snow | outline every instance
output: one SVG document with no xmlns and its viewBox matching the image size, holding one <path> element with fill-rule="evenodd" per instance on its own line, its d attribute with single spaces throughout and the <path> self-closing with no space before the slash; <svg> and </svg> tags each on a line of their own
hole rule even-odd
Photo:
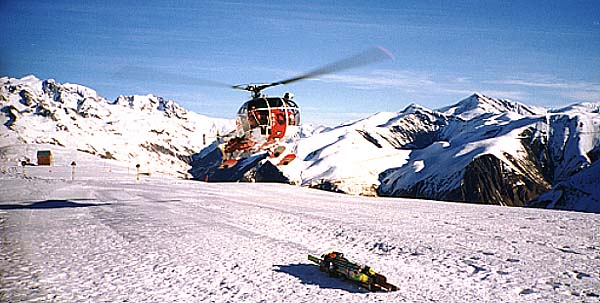
<svg viewBox="0 0 600 303">
<path fill-rule="evenodd" d="M 456 104 L 438 109 L 438 111 L 449 115 L 457 116 L 464 120 L 470 120 L 479 116 L 500 114 L 508 112 L 522 116 L 543 114 L 548 111 L 544 108 L 526 105 L 519 102 L 503 99 L 494 99 L 479 93 L 475 93 L 467 98 L 462 100 Z"/>
<path fill-rule="evenodd" d="M 368 118 L 348 123 L 333 129 L 325 130 L 306 138 L 298 139 L 297 159 L 286 167 L 281 168 L 295 183 L 306 185 L 318 183 L 324 180 L 331 180 L 339 184 L 339 190 L 352 194 L 363 194 L 372 190 L 374 184 L 378 184 L 379 174 L 391 164 L 400 166 L 405 163 L 411 151 L 403 150 L 397 150 L 388 144 L 382 148 L 368 141 L 365 129 L 369 129 L 377 125 L 385 123 L 398 114 L 392 113 L 378 113 Z"/>
<path fill-rule="evenodd" d="M 425 161 L 421 160 L 417 160 L 413 162 L 413 166 L 415 173 L 417 173 L 421 171 L 425 166 Z"/>
<path fill-rule="evenodd" d="M 21 171 L 4 171 L 0 176 L 0 299 L 7 302 L 311 302 L 417 302 L 426 301 L 463 302 L 597 302 L 600 291 L 600 216 L 596 214 L 437 202 L 422 200 L 356 197 L 279 184 L 237 183 L 220 184 L 181 180 L 157 175 L 144 176 L 138 181 L 130 168 L 80 152 L 75 179 L 71 180 L 70 171 L 56 166 L 51 174 L 48 167 L 29 167 L 28 177 L 23 179 Z M 349 283 L 328 277 L 307 260 L 307 254 L 320 254 L 333 249 L 344 252 L 351 260 L 371 266 L 399 288 L 396 293 L 370 293 Z M 57 159 L 75 156 L 67 149 L 57 149 Z"/>
</svg>

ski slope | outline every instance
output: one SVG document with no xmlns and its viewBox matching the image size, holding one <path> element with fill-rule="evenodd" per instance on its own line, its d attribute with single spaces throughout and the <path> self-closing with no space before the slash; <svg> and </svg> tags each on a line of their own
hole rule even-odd
<svg viewBox="0 0 600 303">
<path fill-rule="evenodd" d="M 48 167 L 30 167 L 27 178 L 23 178 L 20 171 L 6 170 L 0 177 L 0 302 L 354 302 L 598 302 L 600 294 L 600 216 L 596 214 L 425 201 L 421 200 L 357 197 L 279 184 L 235 183 L 207 183 L 143 175 L 139 182 L 127 167 L 113 166 L 107 174 L 105 164 L 81 158 L 80 167 L 87 167 L 88 175 L 75 175 L 72 181 L 69 171 L 50 173 Z M 323 274 L 307 260 L 307 254 L 320 254 L 333 249 L 344 252 L 350 260 L 370 265 L 400 288 L 392 293 L 373 293 Z"/>
</svg>

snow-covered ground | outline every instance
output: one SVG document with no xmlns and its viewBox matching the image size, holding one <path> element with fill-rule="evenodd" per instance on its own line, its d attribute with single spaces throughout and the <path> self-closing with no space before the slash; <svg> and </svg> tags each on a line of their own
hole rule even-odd
<svg viewBox="0 0 600 303">
<path fill-rule="evenodd" d="M 236 183 L 223 184 L 181 180 L 156 176 L 142 176 L 138 182 L 132 170 L 90 157 L 79 157 L 79 168 L 87 167 L 88 175 L 76 175 L 72 181 L 69 169 L 60 174 L 45 167 L 27 167 L 28 178 L 22 178 L 22 167 L 4 170 L 0 176 L 0 302 L 354 302 L 598 302 L 600 294 L 600 215 L 573 212 L 450 203 L 394 198 L 370 198 L 345 195 L 280 184 Z M 371 266 L 400 288 L 394 293 L 370 293 L 351 284 L 326 276 L 307 260 L 307 254 L 319 254 L 333 249 L 344 252 L 351 260 Z"/>
</svg>

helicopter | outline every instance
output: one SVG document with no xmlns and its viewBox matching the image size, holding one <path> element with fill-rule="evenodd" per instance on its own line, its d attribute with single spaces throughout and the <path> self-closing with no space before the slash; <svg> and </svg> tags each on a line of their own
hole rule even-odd
<svg viewBox="0 0 600 303">
<path fill-rule="evenodd" d="M 296 155 L 285 142 L 299 132 L 300 122 L 300 108 L 292 93 L 286 92 L 282 97 L 268 97 L 261 91 L 275 86 L 284 85 L 299 81 L 337 72 L 348 69 L 375 63 L 387 59 L 394 59 L 393 54 L 383 47 L 374 47 L 353 56 L 331 63 L 294 77 L 270 83 L 233 85 L 224 84 L 233 89 L 251 92 L 251 99 L 243 103 L 237 112 L 236 121 L 236 129 L 225 136 L 218 136 L 219 148 L 223 155 L 220 169 L 226 169 L 234 167 L 240 159 L 246 158 L 261 151 L 265 151 L 270 159 L 278 166 L 286 165 L 295 159 Z"/>
<path fill-rule="evenodd" d="M 285 93 L 283 97 L 268 97 L 262 94 L 253 92 L 253 96 L 251 100 L 244 102 L 237 112 L 236 123 L 236 130 L 224 137 L 223 144 L 220 145 L 225 159 L 220 167 L 225 168 L 235 165 L 240 157 L 247 157 L 259 150 L 263 150 L 268 151 L 271 158 L 277 158 L 285 151 L 285 147 L 281 142 L 297 133 L 300 125 L 300 110 L 291 93 Z M 279 164 L 285 165 L 295 158 L 295 154 L 289 154 L 281 160 Z"/>
</svg>

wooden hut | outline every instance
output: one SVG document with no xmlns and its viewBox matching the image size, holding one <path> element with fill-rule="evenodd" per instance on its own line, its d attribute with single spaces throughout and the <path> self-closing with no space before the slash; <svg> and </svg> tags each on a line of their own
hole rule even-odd
<svg viewBox="0 0 600 303">
<path fill-rule="evenodd" d="M 53 162 L 53 158 L 52 153 L 50 150 L 38 150 L 37 153 L 37 165 L 42 166 L 51 166 Z"/>
</svg>

